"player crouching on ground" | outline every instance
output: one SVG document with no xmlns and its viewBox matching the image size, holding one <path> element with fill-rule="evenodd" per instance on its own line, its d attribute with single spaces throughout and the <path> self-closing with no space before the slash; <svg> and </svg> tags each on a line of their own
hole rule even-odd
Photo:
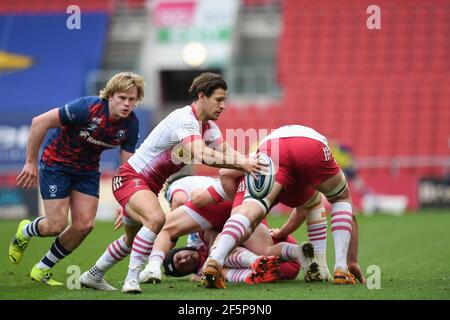
<svg viewBox="0 0 450 320">
<path fill-rule="evenodd" d="M 294 208 L 301 206 L 308 202 L 318 191 L 325 195 L 332 206 L 331 214 L 332 218 L 331 224 L 335 250 L 334 284 L 356 284 L 355 277 L 348 269 L 347 256 L 353 224 L 352 204 L 345 177 L 332 155 L 326 138 L 311 128 L 298 125 L 289 125 L 277 129 L 265 138 L 259 147 L 257 151 L 267 154 L 272 160 L 277 168 L 274 187 L 264 199 L 258 200 L 247 196 L 238 210 L 234 211 L 226 223 L 208 259 L 204 265 L 202 275 L 203 285 L 208 288 L 225 288 L 221 270 L 222 270 L 225 258 L 234 247 L 244 241 L 248 230 L 254 230 L 270 209 L 275 203 L 280 202 Z"/>
</svg>

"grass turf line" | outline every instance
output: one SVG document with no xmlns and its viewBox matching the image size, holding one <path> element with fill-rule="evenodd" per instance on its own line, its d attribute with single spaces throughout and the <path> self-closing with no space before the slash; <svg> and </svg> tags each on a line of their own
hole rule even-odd
<svg viewBox="0 0 450 320">
<path fill-rule="evenodd" d="M 6 300 L 28 299 L 32 300 L 49 299 L 61 300 L 66 299 L 89 300 L 104 299 L 108 300 L 147 299 L 174 300 L 237 300 L 242 299 L 257 300 L 342 299 L 450 299 L 450 258 L 448 251 L 450 244 L 450 235 L 447 230 L 450 223 L 450 215 L 440 210 L 423 210 L 419 213 L 400 216 L 378 215 L 371 217 L 358 216 L 360 240 L 359 260 L 367 278 L 371 275 L 365 272 L 370 265 L 378 265 L 381 270 L 381 289 L 368 289 L 365 285 L 349 286 L 336 286 L 326 283 L 304 283 L 302 274 L 295 280 L 251 286 L 244 284 L 228 284 L 227 290 L 206 290 L 189 281 L 188 277 L 180 278 L 164 278 L 161 284 L 142 284 L 143 293 L 139 295 L 125 295 L 120 292 L 102 292 L 88 289 L 70 290 L 66 287 L 49 288 L 32 281 L 28 276 L 33 264 L 40 260 L 50 247 L 54 238 L 33 239 L 26 251 L 23 261 L 18 265 L 12 265 L 8 260 L 8 245 L 17 227 L 18 221 L 0 220 L 0 273 L 2 277 L 0 284 L 0 299 Z M 109 243 L 118 238 L 121 234 L 112 230 L 113 223 L 97 222 L 94 230 L 78 249 L 54 268 L 55 280 L 65 282 L 74 276 L 66 271 L 70 265 L 78 265 L 82 273 L 93 265 Z M 127 258 L 107 273 L 106 278 L 110 284 L 120 289 L 126 275 L 128 260 Z M 329 231 L 327 244 L 328 264 L 332 269 L 334 258 L 334 248 L 331 234 Z M 269 224 L 273 227 L 281 226 L 286 221 L 286 216 L 269 216 Z M 305 226 L 302 226 L 294 235 L 299 243 L 307 239 Z M 178 245 L 183 245 L 186 238 L 182 238 Z"/>
</svg>

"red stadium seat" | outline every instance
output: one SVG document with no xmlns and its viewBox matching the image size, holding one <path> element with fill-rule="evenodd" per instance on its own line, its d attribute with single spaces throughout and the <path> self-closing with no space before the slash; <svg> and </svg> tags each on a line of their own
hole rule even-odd
<svg viewBox="0 0 450 320">
<path fill-rule="evenodd" d="M 228 127 L 255 128 L 275 128 L 281 125 L 296 123 L 313 127 L 331 139 L 337 139 L 351 145 L 356 156 L 380 156 L 385 157 L 427 155 L 450 155 L 450 110 L 447 105 L 450 98 L 448 63 L 448 43 L 446 35 L 450 29 L 450 21 L 441 7 L 446 1 L 411 0 L 408 6 L 388 0 L 381 0 L 376 3 L 387 13 L 383 16 L 383 32 L 367 29 L 365 24 L 367 4 L 357 0 L 331 1 L 283 0 L 282 5 L 282 30 L 278 43 L 278 62 L 277 71 L 279 82 L 283 87 L 284 97 L 280 103 L 267 106 L 251 105 L 241 106 L 238 113 L 226 111 L 223 121 Z M 398 174 L 442 174 L 442 168 L 402 168 Z M 373 175 L 391 175 L 391 168 L 384 168 L 365 170 Z M 246 6 L 267 3 L 262 0 L 245 0 Z"/>
</svg>

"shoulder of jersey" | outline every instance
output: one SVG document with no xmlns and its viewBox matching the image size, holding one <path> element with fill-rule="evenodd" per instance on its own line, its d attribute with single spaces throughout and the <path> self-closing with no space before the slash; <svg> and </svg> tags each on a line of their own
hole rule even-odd
<svg viewBox="0 0 450 320">
<path fill-rule="evenodd" d="M 85 96 L 84 99 L 85 103 L 89 105 L 97 104 L 98 103 L 102 102 L 103 99 L 99 98 L 101 97 L 95 96 Z"/>
</svg>

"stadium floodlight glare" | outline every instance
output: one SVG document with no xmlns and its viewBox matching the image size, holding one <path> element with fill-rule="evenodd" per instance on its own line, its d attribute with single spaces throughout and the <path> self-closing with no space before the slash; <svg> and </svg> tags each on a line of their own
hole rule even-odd
<svg viewBox="0 0 450 320">
<path fill-rule="evenodd" d="M 205 63 L 207 56 L 207 50 L 205 46 L 201 43 L 197 42 L 189 42 L 184 48 L 182 54 L 182 58 L 184 62 L 188 65 L 192 67 L 196 67 L 200 66 Z"/>
</svg>

